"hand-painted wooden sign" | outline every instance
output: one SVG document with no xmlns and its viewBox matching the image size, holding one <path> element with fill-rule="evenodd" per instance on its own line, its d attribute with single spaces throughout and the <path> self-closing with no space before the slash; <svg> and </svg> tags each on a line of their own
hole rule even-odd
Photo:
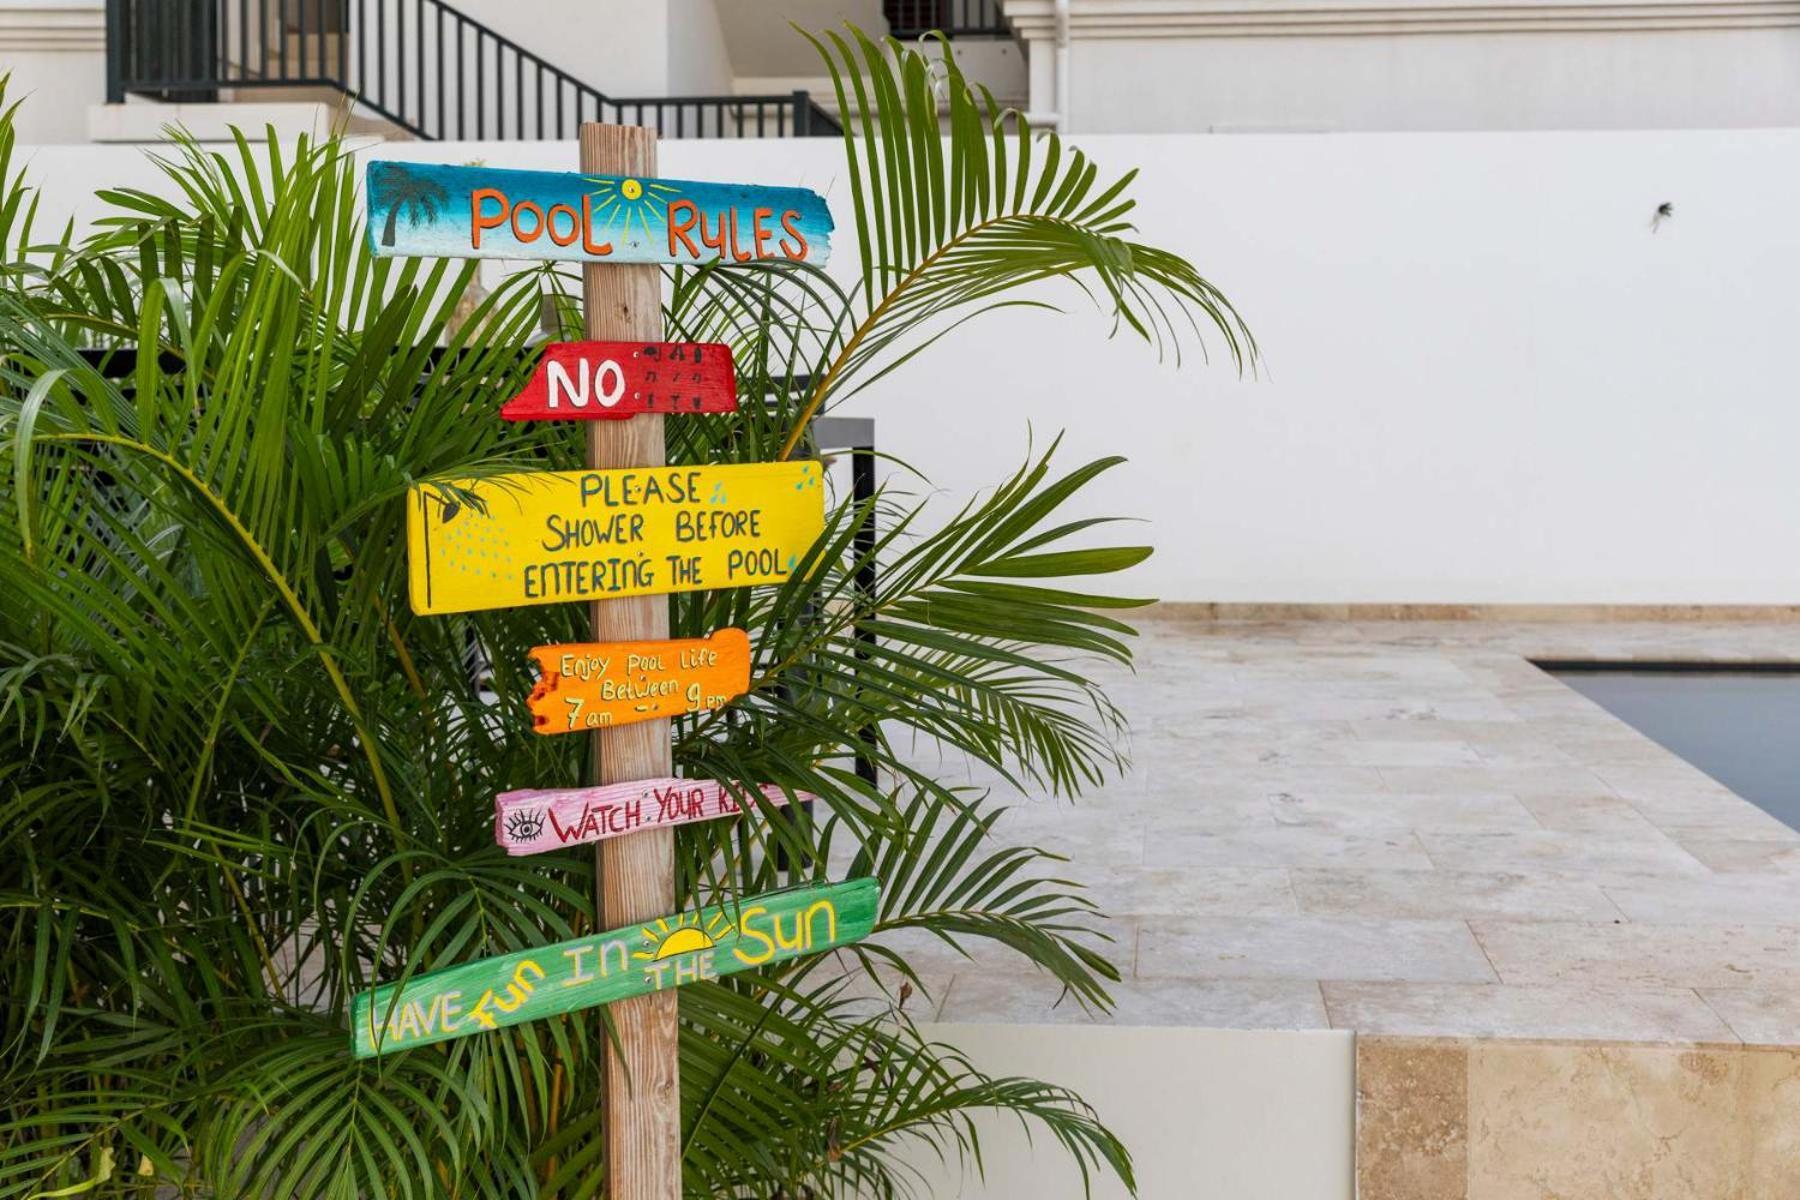
<svg viewBox="0 0 1800 1200">
<path fill-rule="evenodd" d="M 879 903 L 879 883 L 871 877 L 833 884 L 795 888 L 533 949 L 448 967 L 411 978 L 403 987 L 389 984 L 356 996 L 352 1010 L 354 1055 L 361 1058 L 550 1017 L 672 987 L 762 967 L 860 940 L 872 931 Z"/>
<path fill-rule="evenodd" d="M 514 790 L 496 796 L 495 840 L 511 856 L 533 855 L 566 846 L 596 842 L 648 828 L 676 826 L 737 815 L 748 806 L 718 781 L 675 778 L 661 778 L 582 788 Z M 771 784 L 756 789 L 767 804 L 778 807 L 788 804 L 787 794 Z M 796 793 L 802 803 L 817 800 L 811 793 Z"/>
<path fill-rule="evenodd" d="M 822 197 L 808 189 L 375 160 L 367 167 L 368 235 L 376 256 L 430 256 L 629 263 L 687 263 L 780 260 L 825 263 L 834 222 Z"/>
<path fill-rule="evenodd" d="M 659 343 L 583 342 L 548 344 L 531 380 L 518 396 L 502 405 L 500 416 L 508 420 L 571 420 L 623 418 L 642 413 L 728 413 L 738 411 L 733 364 L 728 346 L 714 343 Z"/>
<path fill-rule="evenodd" d="M 612 643 L 558 644 L 530 650 L 542 676 L 528 697 L 535 733 L 556 734 L 604 728 L 716 709 L 749 690 L 750 650 L 746 631 L 727 627 L 706 638 Z"/>
<path fill-rule="evenodd" d="M 480 500 L 485 511 L 428 486 L 413 487 L 408 504 L 409 583 L 413 611 L 428 614 L 779 583 L 785 581 L 824 528 L 822 472 L 816 461 L 511 474 L 454 483 Z"/>
</svg>

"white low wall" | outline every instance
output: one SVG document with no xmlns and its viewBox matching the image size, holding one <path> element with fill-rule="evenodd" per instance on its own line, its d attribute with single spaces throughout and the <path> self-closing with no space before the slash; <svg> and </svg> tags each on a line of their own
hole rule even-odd
<svg viewBox="0 0 1800 1200">
<path fill-rule="evenodd" d="M 1025 1075 L 1070 1087 L 1085 1099 L 1131 1152 L 1142 1200 L 1352 1200 L 1354 1193 L 1354 1037 L 1347 1031 L 1280 1032 L 1075 1025 L 1035 1026 L 980 1024 L 927 1026 L 926 1035 L 958 1046 L 984 1071 L 1001 1075 Z M 1056 1143 L 1038 1130 L 1034 1144 L 1013 1117 L 980 1119 L 985 1178 L 949 1171 L 927 1151 L 912 1158 L 926 1179 L 918 1194 L 938 1200 L 1082 1200 L 1079 1172 Z M 1103 1176 L 1095 1178 L 1094 1200 L 1127 1200 L 1129 1193 L 1114 1179 Z"/>
<path fill-rule="evenodd" d="M 1791 463 L 1800 435 L 1793 283 L 1800 269 L 1800 130 L 1680 132 L 1094 136 L 1078 140 L 1109 172 L 1140 166 L 1138 223 L 1145 239 L 1186 253 L 1239 304 L 1263 344 L 1263 377 L 1239 382 L 1225 363 L 1161 363 L 1129 334 L 1110 341 L 1077 292 L 1062 293 L 1076 316 L 1021 312 L 987 317 L 954 334 L 848 410 L 877 416 L 881 448 L 918 467 L 952 497 L 992 483 L 1036 444 L 1066 428 L 1065 463 L 1113 452 L 1133 460 L 1094 489 L 1091 510 L 1147 518 L 1124 533 L 1158 547 L 1130 584 L 1138 592 L 1181 601 L 1496 603 L 1800 603 L 1800 494 Z M 843 226 L 850 218 L 840 145 L 825 140 L 664 143 L 665 175 L 800 184 L 827 191 Z M 125 147 L 44 147 L 31 152 L 52 213 L 70 213 L 95 186 L 148 182 L 152 173 Z M 390 144 L 381 153 L 503 166 L 569 167 L 572 144 Z M 1651 215 L 1665 200 L 1676 214 L 1653 233 Z"/>
<path fill-rule="evenodd" d="M 6 104 L 24 102 L 14 119 L 18 138 L 28 142 L 76 141 L 85 137 L 88 106 L 102 101 L 105 95 L 104 3 L 100 0 L 0 0 L 0 76 L 6 79 Z"/>
</svg>

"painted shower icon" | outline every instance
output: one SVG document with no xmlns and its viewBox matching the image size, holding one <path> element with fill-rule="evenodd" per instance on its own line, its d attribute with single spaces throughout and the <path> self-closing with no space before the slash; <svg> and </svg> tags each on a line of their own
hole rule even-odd
<svg viewBox="0 0 1800 1200">
<path fill-rule="evenodd" d="M 709 504 L 722 505 L 728 502 L 727 489 L 724 481 L 720 481 L 715 484 L 709 499 Z"/>
</svg>

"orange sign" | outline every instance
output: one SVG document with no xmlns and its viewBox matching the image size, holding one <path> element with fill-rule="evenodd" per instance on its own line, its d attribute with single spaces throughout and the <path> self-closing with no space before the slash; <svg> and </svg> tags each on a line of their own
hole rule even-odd
<svg viewBox="0 0 1800 1200">
<path fill-rule="evenodd" d="M 743 629 L 725 628 L 704 639 L 550 645 L 531 650 L 542 676 L 528 698 L 535 732 L 548 735 L 598 729 L 716 709 L 748 690 L 750 659 L 749 639 Z"/>
</svg>

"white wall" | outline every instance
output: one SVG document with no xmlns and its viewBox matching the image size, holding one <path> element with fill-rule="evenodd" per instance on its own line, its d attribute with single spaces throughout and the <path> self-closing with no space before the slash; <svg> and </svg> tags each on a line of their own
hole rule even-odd
<svg viewBox="0 0 1800 1200">
<path fill-rule="evenodd" d="M 1078 140 L 1109 172 L 1140 165 L 1138 223 L 1146 239 L 1184 252 L 1237 302 L 1263 343 L 1263 377 L 1239 381 L 1226 364 L 1163 363 L 1128 334 L 1112 339 L 1074 291 L 1060 293 L 1075 315 L 993 315 L 952 335 L 853 408 L 876 416 L 883 449 L 920 468 L 952 498 L 992 483 L 1027 451 L 1066 428 L 1065 464 L 1112 452 L 1133 460 L 1094 489 L 1091 511 L 1147 518 L 1119 532 L 1158 547 L 1130 586 L 1165 600 L 1472 603 L 1800 603 L 1800 490 L 1792 464 L 1800 433 L 1794 282 L 1800 272 L 1800 130 L 1718 132 L 1095 137 Z M 839 144 L 823 140 L 663 143 L 665 175 L 799 184 L 827 191 L 840 221 L 840 256 L 853 246 Z M 51 213 L 68 211 L 79 194 L 148 177 L 121 148 L 51 148 L 38 152 L 38 176 L 52 181 Z M 413 145 L 382 152 L 511 166 L 564 166 L 576 158 L 570 144 Z M 1667 200 L 1676 216 L 1652 234 L 1651 212 Z"/>
<path fill-rule="evenodd" d="M 719 95 L 732 93 L 734 75 L 730 56 L 715 0 L 668 0 L 665 54 L 667 66 L 664 95 Z"/>
<path fill-rule="evenodd" d="M 731 92 L 732 74 L 715 0 L 493 0 L 452 0 L 455 6 L 609 97 L 635 98 Z"/>
<path fill-rule="evenodd" d="M 9 76 L 6 101 L 26 100 L 16 120 L 19 140 L 30 143 L 54 143 L 84 140 L 88 107 L 105 99 L 104 10 L 100 0 L 0 0 L 0 76 Z"/>
<path fill-rule="evenodd" d="M 1071 127 L 1078 132 L 1218 132 L 1699 128 L 1800 125 L 1800 29 L 1539 31 L 1436 35 L 1234 37 L 1185 40 L 1098 39 L 1079 43 L 1071 56 Z"/>
<path fill-rule="evenodd" d="M 1092 1106 L 1132 1154 L 1142 1200 L 1353 1200 L 1354 1039 L 1348 1031 L 1266 1032 L 1083 1025 L 943 1025 L 925 1026 L 925 1035 L 957 1046 L 990 1074 L 1031 1076 L 1071 1088 Z M 1080 1176 L 1061 1149 L 1040 1131 L 1034 1146 L 1011 1117 L 980 1119 L 986 1181 L 946 1171 L 928 1150 L 910 1157 L 926 1178 L 918 1194 L 938 1200 L 1081 1200 Z M 1125 1200 L 1129 1193 L 1109 1177 L 1098 1177 L 1094 1200 Z"/>
<path fill-rule="evenodd" d="M 1782 0 L 1542 0 L 1497 4 L 1487 0 L 1089 0 L 1068 0 L 1069 129 L 1079 133 L 1718 128 L 1800 125 L 1800 13 Z M 1032 61 L 1032 109 L 1055 109 L 1051 55 L 1058 38 L 1057 0 L 1001 0 Z"/>
<path fill-rule="evenodd" d="M 452 0 L 456 7 L 608 96 L 637 97 L 667 95 L 669 0 Z"/>
</svg>

